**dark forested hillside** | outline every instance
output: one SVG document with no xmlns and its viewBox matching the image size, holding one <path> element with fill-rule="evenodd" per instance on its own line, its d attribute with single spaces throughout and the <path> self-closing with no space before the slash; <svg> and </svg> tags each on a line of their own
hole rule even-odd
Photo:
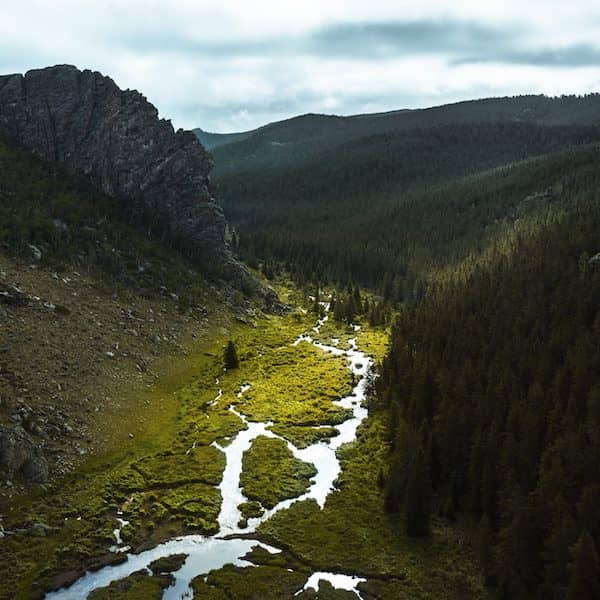
<svg viewBox="0 0 600 600">
<path fill-rule="evenodd" d="M 428 271 L 463 259 L 474 243 L 481 246 L 504 222 L 555 198 L 553 168 L 561 169 L 562 155 L 599 139 L 600 95 L 558 97 L 530 96 L 473 101 L 423 110 L 345 117 L 307 115 L 263 127 L 238 137 L 222 136 L 212 140 L 216 164 L 215 179 L 227 217 L 237 230 L 238 253 L 251 264 L 284 262 L 293 268 L 298 282 L 326 280 L 344 283 L 350 279 L 379 290 L 394 301 L 406 299 L 419 290 Z M 556 161 L 543 164 L 527 162 L 530 158 L 556 156 Z M 529 168 L 545 172 L 529 177 Z"/>
<path fill-rule="evenodd" d="M 222 161 L 217 174 L 226 211 L 237 229 L 238 251 L 250 262 L 260 263 L 267 276 L 283 261 L 300 284 L 328 281 L 338 283 L 348 308 L 357 282 L 381 296 L 377 308 L 394 306 L 398 313 L 373 407 L 388 420 L 390 450 L 387 471 L 380 474 L 388 511 L 403 513 L 409 535 L 427 535 L 431 513 L 473 524 L 480 560 L 489 584 L 504 598 L 600 598 L 600 503 L 600 237 L 600 158 L 598 146 L 598 97 L 552 99 L 531 97 L 473 102 L 427 111 L 365 116 L 365 130 L 333 117 L 308 117 L 261 129 L 241 142 L 217 148 Z"/>
<path fill-rule="evenodd" d="M 348 278 L 383 291 L 384 279 L 396 279 L 396 289 L 413 289 L 416 280 L 425 276 L 427 270 L 462 258 L 474 242 L 493 235 L 501 220 L 513 216 L 513 210 L 527 211 L 540 201 L 522 203 L 528 195 L 543 192 L 555 183 L 554 168 L 560 172 L 561 158 L 554 162 L 527 162 L 530 157 L 553 154 L 559 156 L 598 137 L 596 128 L 544 128 L 533 125 L 503 123 L 456 126 L 369 137 L 322 154 L 315 162 L 296 167 L 284 167 L 222 176 L 219 180 L 222 201 L 227 215 L 238 230 L 241 255 L 252 264 L 255 258 L 293 263 L 299 282 L 319 279 L 346 282 Z M 528 171 L 532 168 L 541 172 L 532 179 Z M 553 201 L 551 191 L 543 201 Z M 396 301 L 403 298 L 396 292 Z"/>
<path fill-rule="evenodd" d="M 503 598 L 598 598 L 599 571 L 597 549 L 600 543 L 600 351 L 598 340 L 600 330 L 600 238 L 600 171 L 597 156 L 593 168 L 566 162 L 572 169 L 561 185 L 560 199 L 551 207 L 516 223 L 510 236 L 497 242 L 484 256 L 473 254 L 469 261 L 429 284 L 419 305 L 401 309 L 393 329 L 390 352 L 384 364 L 380 393 L 381 410 L 389 410 L 392 454 L 387 478 L 388 510 L 404 509 L 414 533 L 426 533 L 429 508 L 449 517 L 465 513 L 478 521 L 480 558 L 491 583 L 496 583 Z"/>
<path fill-rule="evenodd" d="M 92 273 L 109 281 L 131 287 L 144 293 L 161 293 L 161 288 L 176 291 L 183 297 L 194 297 L 205 283 L 196 266 L 179 252 L 171 248 L 167 240 L 144 235 L 118 201 L 105 195 L 85 181 L 68 176 L 60 167 L 46 163 L 24 150 L 17 149 L 0 140 L 0 246 L 3 252 L 16 257 L 34 259 L 42 265 L 54 269 L 76 268 L 83 272 Z"/>
</svg>

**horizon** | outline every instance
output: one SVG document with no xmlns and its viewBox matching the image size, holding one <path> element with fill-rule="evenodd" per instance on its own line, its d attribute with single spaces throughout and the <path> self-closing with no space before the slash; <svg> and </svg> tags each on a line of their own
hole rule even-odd
<svg viewBox="0 0 600 600">
<path fill-rule="evenodd" d="M 220 131 L 208 130 L 201 126 L 192 126 L 184 129 L 189 131 L 200 130 L 207 134 L 226 135 L 252 132 L 270 125 L 303 117 L 314 116 L 348 118 L 383 115 L 401 112 L 411 112 L 445 107 L 459 104 L 492 100 L 511 99 L 522 97 L 543 97 L 551 100 L 568 97 L 581 98 L 589 96 L 600 95 L 600 90 L 581 93 L 569 92 L 558 94 L 535 93 L 525 91 L 518 94 L 492 96 L 472 97 L 460 99 L 454 101 L 422 106 L 393 108 L 384 111 L 353 113 L 345 114 L 341 113 L 312 111 L 295 114 L 275 120 L 260 123 L 255 127 L 243 130 L 227 131 Z M 42 70 L 62 66 L 73 67 L 81 71 L 94 70 L 83 66 L 63 63 L 33 68 L 21 73 L 0 73 L 0 77 L 15 75 L 24 75 L 30 71 Z M 142 90 L 131 88 L 125 88 L 118 86 L 124 91 L 136 91 L 140 93 L 157 108 L 153 101 Z M 159 114 L 159 118 L 169 121 L 173 121 L 170 117 Z M 109 73 L 97 71 L 103 76 L 114 79 Z M 175 129 L 179 128 L 174 125 Z"/>
<path fill-rule="evenodd" d="M 126 3 L 90 0 L 83 11 L 75 0 L 58 0 L 50 6 L 40 0 L 24 0 L 4 5 L 0 31 L 0 73 L 18 73 L 55 64 L 72 64 L 107 74 L 122 88 L 136 89 L 145 95 L 175 127 L 225 133 L 253 130 L 262 125 L 309 113 L 347 116 L 444 105 L 477 98 L 502 97 L 526 94 L 556 96 L 600 91 L 600 45 L 597 40 L 600 8 L 584 0 L 574 0 L 567 5 L 554 0 L 526 0 L 510 3 L 492 0 L 481 7 L 475 0 L 468 0 L 459 6 L 449 0 L 432 0 L 417 6 L 405 1 L 380 0 L 366 6 L 357 1 L 332 0 L 326 4 L 310 0 L 292 9 L 264 0 L 259 0 L 250 7 L 240 0 L 230 0 L 214 5 L 205 1 L 180 0 L 173 2 L 131 0 Z"/>
<path fill-rule="evenodd" d="M 200 130 L 204 133 L 218 135 L 232 135 L 252 132 L 268 126 L 302 117 L 314 116 L 340 118 L 348 118 L 383 115 L 401 112 L 412 112 L 421 111 L 474 102 L 479 102 L 491 100 L 513 99 L 523 97 L 543 97 L 552 100 L 557 100 L 563 98 L 584 98 L 590 96 L 600 96 L 600 91 L 593 91 L 579 94 L 575 93 L 565 93 L 557 95 L 526 93 L 502 96 L 492 96 L 473 98 L 467 98 L 447 103 L 423 106 L 419 106 L 412 108 L 400 108 L 368 113 L 356 113 L 346 114 L 319 112 L 312 111 L 289 116 L 285 118 L 267 122 L 259 125 L 255 128 L 237 131 L 224 132 L 207 130 L 201 127 L 192 127 L 191 130 Z"/>
</svg>

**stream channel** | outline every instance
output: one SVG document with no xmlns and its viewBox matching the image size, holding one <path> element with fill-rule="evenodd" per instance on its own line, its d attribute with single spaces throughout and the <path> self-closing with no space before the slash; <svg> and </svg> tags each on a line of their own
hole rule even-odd
<svg viewBox="0 0 600 600">
<path fill-rule="evenodd" d="M 251 447 L 253 440 L 259 436 L 284 439 L 269 430 L 272 422 L 251 422 L 231 405 L 229 409 L 243 420 L 247 428 L 239 432 L 226 448 L 213 444 L 226 455 L 226 465 L 219 488 L 222 496 L 222 504 L 218 519 L 219 533 L 211 536 L 191 535 L 177 537 L 138 554 L 128 553 L 126 562 L 87 573 L 69 587 L 47 594 L 46 600 L 80 600 L 96 589 L 104 587 L 137 571 L 148 568 L 149 564 L 159 558 L 182 553 L 189 555 L 181 568 L 173 573 L 176 582 L 164 591 L 163 600 L 177 600 L 194 597 L 190 582 L 197 576 L 222 567 L 228 563 L 240 566 L 253 567 L 251 563 L 240 558 L 257 545 L 272 553 L 278 553 L 280 550 L 257 540 L 233 537 L 240 534 L 247 535 L 276 513 L 289 507 L 296 502 L 311 499 L 323 507 L 329 494 L 335 490 L 334 483 L 342 470 L 335 452 L 341 445 L 355 440 L 358 427 L 369 413 L 364 405 L 367 388 L 367 374 L 373 365 L 373 360 L 358 349 L 355 338 L 349 340 L 347 349 L 339 348 L 339 340 L 331 340 L 335 345 L 326 345 L 313 340 L 312 332 L 299 336 L 292 344 L 311 343 L 324 352 L 347 357 L 349 367 L 357 382 L 351 394 L 334 403 L 353 412 L 349 418 L 335 427 L 339 433 L 330 439 L 299 449 L 288 441 L 284 440 L 295 457 L 315 466 L 317 472 L 308 490 L 300 496 L 282 501 L 259 517 L 248 519 L 247 528 L 238 527 L 241 516 L 238 506 L 247 500 L 240 486 L 243 453 Z M 336 573 L 314 572 L 298 592 L 310 588 L 318 589 L 319 580 L 328 580 L 335 588 L 353 591 L 360 598 L 357 586 L 364 578 Z M 122 545 L 120 529 L 115 529 L 116 545 L 110 550 L 128 552 L 129 548 Z M 328 316 L 318 321 L 313 330 L 317 335 Z M 219 388 L 214 402 L 221 402 L 222 392 Z M 239 398 L 250 386 L 243 386 L 238 393 Z M 121 526 L 128 522 L 118 519 Z"/>
</svg>

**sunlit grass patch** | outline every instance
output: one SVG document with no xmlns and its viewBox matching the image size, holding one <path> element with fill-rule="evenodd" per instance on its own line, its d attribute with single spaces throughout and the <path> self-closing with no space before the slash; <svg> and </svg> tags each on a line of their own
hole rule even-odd
<svg viewBox="0 0 600 600">
<path fill-rule="evenodd" d="M 273 508 L 279 501 L 301 495 L 309 488 L 311 478 L 317 473 L 314 465 L 306 463 L 294 457 L 284 441 L 260 436 L 254 440 L 250 449 L 243 454 L 243 471 L 241 477 L 241 483 L 244 493 L 249 499 L 259 501 L 265 508 Z"/>
<path fill-rule="evenodd" d="M 348 411 L 333 404 L 334 401 L 350 393 L 352 388 L 350 373 L 345 359 L 328 354 L 307 343 L 302 343 L 296 346 L 284 346 L 276 349 L 258 363 L 258 376 L 254 379 L 251 387 L 238 402 L 238 410 L 254 421 L 270 421 L 297 426 L 335 425 L 345 420 L 349 415 Z"/>
<path fill-rule="evenodd" d="M 335 427 L 329 426 L 311 427 L 313 426 L 297 426 L 277 423 L 268 428 L 273 432 L 289 441 L 299 449 L 305 448 L 320 441 L 324 441 L 333 437 L 339 433 Z"/>
<path fill-rule="evenodd" d="M 198 446 L 185 453 L 175 454 L 168 451 L 148 457 L 136 462 L 133 466 L 145 479 L 146 483 L 149 487 L 156 486 L 172 486 L 176 484 L 181 484 L 200 481 L 214 485 L 218 485 L 225 466 L 225 458 L 222 452 L 211 446 Z"/>
<path fill-rule="evenodd" d="M 295 592 L 303 585 L 306 575 L 295 571 L 291 572 L 283 568 L 272 566 L 249 567 L 245 568 L 228 565 L 223 568 L 212 572 L 208 575 L 207 582 L 208 586 L 216 586 L 225 593 L 224 598 L 234 598 L 238 600 L 279 600 L 285 598 L 293 598 Z M 212 598 L 208 595 L 204 595 L 206 588 L 198 585 L 195 590 L 200 598 Z M 214 598 L 223 598 L 218 596 Z"/>
</svg>

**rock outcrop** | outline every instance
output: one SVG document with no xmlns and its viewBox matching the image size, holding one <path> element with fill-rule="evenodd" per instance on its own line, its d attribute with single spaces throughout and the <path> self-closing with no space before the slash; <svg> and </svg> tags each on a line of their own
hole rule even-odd
<svg viewBox="0 0 600 600">
<path fill-rule="evenodd" d="M 42 483 L 46 481 L 48 476 L 48 465 L 41 449 L 23 429 L 19 426 L 12 428 L 0 427 L 0 473 L 9 480 L 18 474 L 22 475 L 28 480 L 33 482 Z"/>
<path fill-rule="evenodd" d="M 225 240 L 225 220 L 221 209 L 213 197 L 208 175 L 212 165 L 211 158 L 193 133 L 181 130 L 175 131 L 170 121 L 159 119 L 157 110 L 140 92 L 120 89 L 110 78 L 89 70 L 81 71 L 72 66 L 61 65 L 20 74 L 0 76 L 0 135 L 50 161 L 61 163 L 69 173 L 86 176 L 107 194 L 123 202 L 126 213 L 153 230 L 168 236 L 182 249 L 206 267 L 227 278 L 247 278 L 245 270 L 231 258 Z"/>
</svg>

